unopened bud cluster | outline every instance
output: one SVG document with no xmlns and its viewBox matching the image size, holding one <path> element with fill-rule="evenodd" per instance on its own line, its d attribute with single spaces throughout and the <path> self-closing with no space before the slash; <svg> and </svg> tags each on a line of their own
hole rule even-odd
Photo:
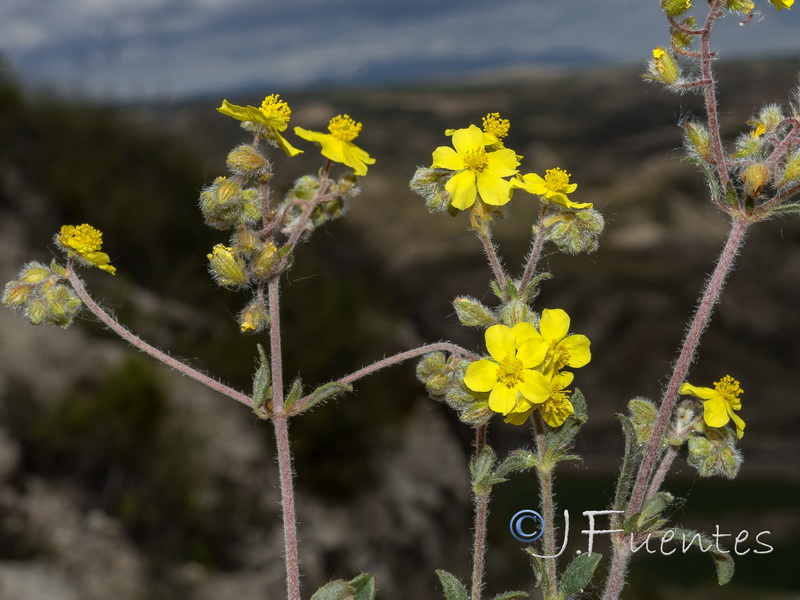
<svg viewBox="0 0 800 600">
<path fill-rule="evenodd" d="M 283 202 L 278 210 L 283 227 L 282 232 L 289 235 L 299 227 L 302 227 L 301 235 L 308 235 L 317 228 L 326 223 L 344 216 L 348 208 L 348 201 L 360 193 L 360 189 L 357 184 L 357 177 L 351 174 L 344 176 L 337 180 L 328 180 L 323 195 L 319 196 L 321 182 L 318 176 L 306 175 L 296 180 L 293 186 L 287 193 Z M 311 210 L 306 218 L 303 217 L 307 210 Z"/>
<path fill-rule="evenodd" d="M 71 287 L 61 282 L 64 278 L 63 268 L 54 263 L 50 267 L 38 262 L 31 262 L 23 266 L 16 279 L 6 283 L 2 298 L 2 304 L 14 309 L 21 309 L 29 320 L 35 325 L 45 323 L 66 328 L 71 324 L 82 303 Z"/>
</svg>

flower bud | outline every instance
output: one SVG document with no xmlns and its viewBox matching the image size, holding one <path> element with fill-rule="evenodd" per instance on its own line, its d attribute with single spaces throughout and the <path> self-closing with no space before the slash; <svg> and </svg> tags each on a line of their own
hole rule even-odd
<svg viewBox="0 0 800 600">
<path fill-rule="evenodd" d="M 593 209 L 584 209 L 575 211 L 566 210 L 543 220 L 543 225 L 547 228 L 549 240 L 556 244 L 563 253 L 574 254 L 596 251 L 599 245 L 599 238 L 604 228 L 604 220 L 601 214 Z"/>
<path fill-rule="evenodd" d="M 206 255 L 210 262 L 209 269 L 216 282 L 220 285 L 226 287 L 243 287 L 248 283 L 243 262 L 235 255 L 231 248 L 218 243 L 213 249 L 212 254 Z"/>
<path fill-rule="evenodd" d="M 769 182 L 770 176 L 770 170 L 768 166 L 762 163 L 755 163 L 748 166 L 740 175 L 740 177 L 744 185 L 745 192 L 748 196 L 755 197 L 760 196 L 762 192 L 762 188 Z"/>
<path fill-rule="evenodd" d="M 447 212 L 451 200 L 450 195 L 445 189 L 445 185 L 452 175 L 451 171 L 440 169 L 433 169 L 420 167 L 416 171 L 409 184 L 410 189 L 424 198 L 428 209 L 433 212 Z"/>
<path fill-rule="evenodd" d="M 271 166 L 267 158 L 251 146 L 246 144 L 239 146 L 230 152 L 227 157 L 227 166 L 233 173 L 246 176 L 263 176 L 271 171 Z"/>
<path fill-rule="evenodd" d="M 731 12 L 739 13 L 745 15 L 751 13 L 755 8 L 755 4 L 750 0 L 726 0 L 725 8 Z"/>
<path fill-rule="evenodd" d="M 797 182 L 800 178 L 800 149 L 797 149 L 787 155 L 784 170 L 778 184 L 779 186 L 783 186 Z"/>
<path fill-rule="evenodd" d="M 45 291 L 43 298 L 47 309 L 46 321 L 50 324 L 59 326 L 65 328 L 69 326 L 82 305 L 80 298 L 76 295 L 72 288 L 65 285 L 59 284 Z"/>
<path fill-rule="evenodd" d="M 261 216 L 258 190 L 254 188 L 243 189 L 240 183 L 235 180 L 219 177 L 211 185 L 204 188 L 200 195 L 200 207 L 206 222 L 210 226 L 220 230 L 229 229 L 241 224 L 255 224 Z"/>
<path fill-rule="evenodd" d="M 665 13 L 669 17 L 673 17 L 681 15 L 691 8 L 692 0 L 661 0 L 661 6 Z"/>
<path fill-rule="evenodd" d="M 254 300 L 244 308 L 239 315 L 240 329 L 242 333 L 258 333 L 265 329 L 270 324 L 270 319 L 268 311 L 263 301 L 258 300 Z"/>
<path fill-rule="evenodd" d="M 20 308 L 26 303 L 35 291 L 35 286 L 30 284 L 25 284 L 15 280 L 7 283 L 5 286 L 1 302 L 5 306 L 12 308 Z"/>
<path fill-rule="evenodd" d="M 512 327 L 517 324 L 523 322 L 531 322 L 534 314 L 526 303 L 518 299 L 512 299 L 505 304 L 501 309 L 499 315 L 499 321 L 509 327 Z"/>
<path fill-rule="evenodd" d="M 671 54 L 660 47 L 656 47 L 652 52 L 653 57 L 648 65 L 648 72 L 644 77 L 662 82 L 670 85 L 675 83 L 680 79 L 680 74 L 677 62 Z"/>
<path fill-rule="evenodd" d="M 701 477 L 707 477 L 715 475 L 721 475 L 731 479 L 735 478 L 742 462 L 742 455 L 736 447 L 736 434 L 728 429 L 717 429 L 707 428 L 703 434 L 690 436 L 688 443 L 688 454 L 687 463 L 696 468 Z"/>
<path fill-rule="evenodd" d="M 36 284 L 42 282 L 53 274 L 52 270 L 41 263 L 35 262 L 31 262 L 24 266 L 19 275 L 19 283 Z"/>
<path fill-rule="evenodd" d="M 707 162 L 712 162 L 712 146 L 709 132 L 705 126 L 696 121 L 690 121 L 683 124 L 685 135 L 684 141 L 688 150 L 701 158 Z"/>
<path fill-rule="evenodd" d="M 266 279 L 274 274 L 275 269 L 279 262 L 280 257 L 277 252 L 277 249 L 274 243 L 271 241 L 261 246 L 251 264 L 252 271 L 255 278 L 260 279 Z"/>
<path fill-rule="evenodd" d="M 458 297 L 452 302 L 459 320 L 464 326 L 487 328 L 498 323 L 490 309 L 475 299 L 470 297 Z"/>
</svg>

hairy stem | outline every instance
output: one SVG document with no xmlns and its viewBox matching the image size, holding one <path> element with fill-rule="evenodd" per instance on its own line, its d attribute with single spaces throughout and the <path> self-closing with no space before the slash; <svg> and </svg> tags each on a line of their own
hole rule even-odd
<svg viewBox="0 0 800 600">
<path fill-rule="evenodd" d="M 531 281 L 533 277 L 540 258 L 543 247 L 547 237 L 542 222 L 546 212 L 547 207 L 543 205 L 540 213 L 538 222 L 534 227 L 534 236 L 532 242 L 531 249 L 528 256 L 523 274 L 520 280 L 518 289 L 521 294 Z"/>
<path fill-rule="evenodd" d="M 711 315 L 731 270 L 736 256 L 742 245 L 750 222 L 746 217 L 737 215 L 734 219 L 725 245 L 703 292 L 700 302 L 692 319 L 668 384 L 665 389 L 657 418 L 647 446 L 644 451 L 642 461 L 631 494 L 631 499 L 627 512 L 628 517 L 641 511 L 647 492 L 651 487 L 651 477 L 656 459 L 661 455 L 661 450 L 668 423 L 678 398 L 678 391 L 685 379 L 689 369 L 695 358 L 702 334 L 710 321 Z M 614 546 L 614 554 L 606 585 L 604 600 L 615 600 L 624 585 L 624 578 L 630 554 L 624 545 Z"/>
<path fill-rule="evenodd" d="M 488 510 L 490 494 L 474 494 L 474 519 L 473 562 L 471 600 L 480 600 L 485 568 L 486 538 L 487 532 Z M 474 456 L 477 458 L 485 447 L 487 428 L 485 424 L 476 428 L 475 449 Z"/>
<path fill-rule="evenodd" d="M 555 544 L 554 518 L 555 506 L 553 490 L 553 476 L 552 467 L 545 458 L 547 450 L 546 427 L 539 411 L 535 411 L 532 417 L 535 441 L 540 464 L 536 471 L 538 479 L 543 522 L 544 554 L 549 558 L 543 558 L 547 575 L 548 585 L 543 590 L 545 600 L 558 597 L 558 586 Z"/>
<path fill-rule="evenodd" d="M 288 430 L 288 418 L 284 413 L 284 400 L 279 300 L 279 276 L 270 278 L 268 285 L 268 298 L 270 317 L 270 343 L 271 353 L 273 422 L 276 438 L 283 522 L 287 586 L 287 600 L 300 600 L 300 583 L 296 517 L 293 486 L 293 472 Z"/>
<path fill-rule="evenodd" d="M 70 269 L 68 279 L 76 293 L 88 309 L 102 322 L 116 334 L 139 350 L 149 355 L 157 360 L 219 393 L 235 400 L 253 409 L 252 398 L 225 385 L 183 363 L 144 341 L 119 323 L 96 303 L 86 290 L 81 279 Z"/>
<path fill-rule="evenodd" d="M 707 115 L 712 144 L 712 153 L 715 166 L 719 176 L 723 196 L 728 186 L 728 176 L 726 159 L 722 143 L 718 117 L 718 110 L 715 89 L 715 82 L 712 70 L 712 62 L 714 55 L 710 49 L 710 41 L 714 22 L 724 14 L 725 0 L 714 0 L 707 17 L 701 36 L 701 58 L 700 58 L 702 77 L 707 82 L 703 89 L 705 108 Z M 721 198 L 713 198 L 721 206 L 723 202 Z"/>
</svg>

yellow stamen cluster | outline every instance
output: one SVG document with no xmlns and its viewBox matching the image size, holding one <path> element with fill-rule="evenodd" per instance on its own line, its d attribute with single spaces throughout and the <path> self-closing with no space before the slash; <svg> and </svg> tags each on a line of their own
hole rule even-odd
<svg viewBox="0 0 800 600">
<path fill-rule="evenodd" d="M 291 115 L 291 109 L 285 101 L 281 100 L 278 94 L 273 94 L 268 96 L 263 100 L 259 110 L 267 119 L 278 119 L 284 122 L 284 130 L 290 119 Z"/>
<path fill-rule="evenodd" d="M 463 160 L 465 168 L 475 171 L 481 171 L 488 166 L 488 155 L 484 148 L 478 148 L 466 151 L 463 155 Z"/>
<path fill-rule="evenodd" d="M 545 179 L 547 187 L 554 191 L 561 191 L 569 185 L 570 174 L 566 171 L 558 167 L 556 168 L 546 170 Z"/>
<path fill-rule="evenodd" d="M 523 381 L 523 372 L 524 366 L 522 361 L 508 354 L 499 364 L 499 368 L 497 372 L 497 380 L 511 388 Z"/>
<path fill-rule="evenodd" d="M 501 140 L 507 136 L 510 126 L 510 122 L 508 119 L 504 119 L 500 117 L 499 113 L 490 113 L 483 117 L 482 123 L 484 132 L 492 134 L 496 136 L 498 140 Z"/>
<path fill-rule="evenodd" d="M 80 254 L 84 254 L 99 251 L 102 247 L 102 233 L 98 230 L 87 224 L 83 224 L 78 226 L 67 225 L 62 227 L 59 237 L 59 240 L 64 246 L 73 250 Z"/>
<path fill-rule="evenodd" d="M 363 124 L 356 122 L 346 114 L 344 115 L 339 115 L 331 119 L 328 129 L 331 135 L 342 141 L 351 141 L 359 135 Z"/>
<path fill-rule="evenodd" d="M 726 375 L 721 380 L 714 383 L 715 390 L 729 401 L 739 400 L 737 399 L 743 392 L 739 382 L 731 377 L 730 375 Z"/>
</svg>

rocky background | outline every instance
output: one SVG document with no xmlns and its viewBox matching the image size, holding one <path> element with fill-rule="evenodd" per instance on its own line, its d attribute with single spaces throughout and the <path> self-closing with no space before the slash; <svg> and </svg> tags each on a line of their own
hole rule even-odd
<svg viewBox="0 0 800 600">
<path fill-rule="evenodd" d="M 584 463 L 563 468 L 555 483 L 560 505 L 572 513 L 570 552 L 585 548 L 581 511 L 607 507 L 623 438 L 614 416 L 635 395 L 657 398 L 703 280 L 726 235 L 726 220 L 707 200 L 701 175 L 681 161 L 679 118 L 700 112 L 696 97 L 676 98 L 639 80 L 638 72 L 604 70 L 566 75 L 518 72 L 459 86 L 339 90 L 284 95 L 294 109 L 293 124 L 320 130 L 340 111 L 365 123 L 360 145 L 378 159 L 346 218 L 316 233 L 285 280 L 283 306 L 287 374 L 318 385 L 399 350 L 445 338 L 478 350 L 482 334 L 459 326 L 449 302 L 464 293 L 489 301 L 487 268 L 464 216 L 430 215 L 406 186 L 417 165 L 429 165 L 432 149 L 447 142 L 443 129 L 465 126 L 496 110 L 513 122 L 507 145 L 522 153 L 526 172 L 562 165 L 580 185 L 576 200 L 593 202 L 608 220 L 600 251 L 590 256 L 547 255 L 546 266 L 556 276 L 542 287 L 539 307 L 563 307 L 572 316 L 573 330 L 592 339 L 593 361 L 575 377 L 588 399 L 590 420 L 577 442 Z M 0 311 L 0 598 L 20 600 L 281 599 L 284 587 L 276 469 L 270 428 L 243 408 L 136 354 L 87 317 L 68 330 L 32 326 L 7 308 Z M 62 224 L 88 222 L 101 229 L 118 276 L 86 271 L 93 295 L 139 335 L 244 391 L 249 389 L 259 339 L 239 336 L 233 317 L 245 298 L 213 286 L 206 272 L 206 253 L 224 237 L 205 228 L 195 202 L 201 187 L 223 173 L 226 151 L 247 138 L 234 121 L 215 112 L 219 97 L 185 104 L 120 108 L 76 105 L 22 93 L 7 75 L 0 85 L 0 278 L 5 283 L 28 259 L 51 260 L 53 235 Z M 447 569 L 466 581 L 469 574 L 470 504 L 467 466 L 472 434 L 445 407 L 427 399 L 409 363 L 359 382 L 356 391 L 293 422 L 305 596 L 328 580 L 374 572 L 384 600 L 442 598 L 433 570 Z M 755 226 L 705 339 L 690 381 L 706 386 L 728 372 L 742 382 L 745 464 L 737 480 L 700 479 L 683 464 L 669 480 L 667 489 L 687 500 L 676 510 L 675 521 L 704 532 L 770 531 L 771 554 L 740 557 L 732 584 L 716 587 L 711 560 L 697 552 L 684 557 L 640 557 L 633 567 L 629 598 L 796 598 L 800 538 L 799 358 L 800 224 L 795 218 Z M 721 65 L 723 128 L 731 137 L 763 102 L 786 102 L 797 79 L 796 60 Z M 520 544 L 507 534 L 508 519 L 519 509 L 537 507 L 533 478 L 520 476 L 499 487 L 492 506 L 487 594 L 532 586 L 532 576 Z M 534 208 L 521 194 L 494 233 L 511 272 L 527 251 Z M 276 158 L 276 193 L 321 164 L 311 148 L 299 159 Z M 526 429 L 495 423 L 489 439 L 500 453 L 530 443 Z M 227 99 L 238 104 L 257 104 L 267 91 Z"/>
</svg>

